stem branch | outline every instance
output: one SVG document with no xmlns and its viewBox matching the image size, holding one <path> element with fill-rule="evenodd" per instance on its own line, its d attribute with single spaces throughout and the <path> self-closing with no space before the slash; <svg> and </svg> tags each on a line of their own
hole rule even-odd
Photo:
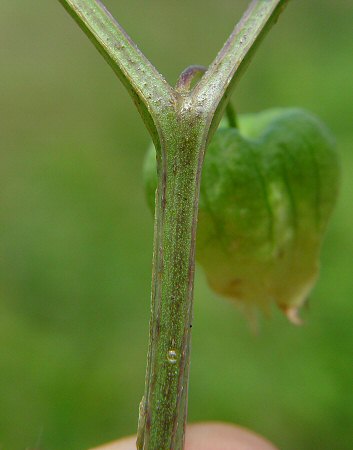
<svg viewBox="0 0 353 450">
<path fill-rule="evenodd" d="M 195 79 L 198 75 L 201 78 L 203 74 L 208 70 L 205 66 L 197 65 L 193 65 L 188 67 L 181 73 L 176 85 L 176 90 L 179 92 L 183 93 L 189 92 L 191 88 L 191 84 Z"/>
<path fill-rule="evenodd" d="M 174 94 L 173 89 L 139 49 L 121 26 L 112 16 L 99 0 L 59 0 L 64 7 L 78 24 L 112 68 L 124 85 L 134 101 L 155 143 L 158 142 L 159 117 L 162 121 L 166 111 L 174 101 Z"/>
</svg>

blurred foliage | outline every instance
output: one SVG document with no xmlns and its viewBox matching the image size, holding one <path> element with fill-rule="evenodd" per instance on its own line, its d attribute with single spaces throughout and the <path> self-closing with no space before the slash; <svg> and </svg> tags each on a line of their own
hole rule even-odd
<svg viewBox="0 0 353 450">
<path fill-rule="evenodd" d="M 148 330 L 150 277 L 153 224 L 142 193 L 141 164 L 149 138 L 128 95 L 98 53 L 58 3 L 33 1 L 27 8 L 18 0 L 0 1 L 0 153 L 0 449 L 80 450 L 136 431 L 138 405 L 143 389 Z M 274 106 L 302 106 L 321 116 L 337 137 L 343 172 L 340 200 L 323 247 L 321 276 L 305 313 L 306 325 L 300 329 L 290 325 L 274 310 L 272 320 L 262 319 L 259 335 L 252 335 L 244 318 L 231 303 L 209 292 L 201 270 L 197 270 L 189 416 L 191 420 L 221 420 L 239 423 L 267 436 L 284 450 L 351 450 L 353 410 L 352 383 L 353 214 L 352 209 L 353 181 L 352 121 L 353 81 L 353 5 L 346 0 L 293 0 L 263 44 L 232 98 L 238 111 L 255 111 Z M 209 64 L 249 2 L 242 0 L 178 2 L 128 0 L 106 1 L 107 6 L 169 81 L 174 83 L 181 70 L 191 63 Z"/>
</svg>

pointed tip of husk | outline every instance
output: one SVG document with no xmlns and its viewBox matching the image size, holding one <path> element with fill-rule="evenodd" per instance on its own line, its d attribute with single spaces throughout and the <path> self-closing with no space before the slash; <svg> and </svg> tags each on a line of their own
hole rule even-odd
<svg viewBox="0 0 353 450">
<path fill-rule="evenodd" d="M 291 307 L 287 308 L 284 308 L 283 311 L 288 320 L 294 325 L 298 326 L 302 326 L 304 322 L 303 321 L 299 315 L 299 308 L 295 307 Z"/>
</svg>

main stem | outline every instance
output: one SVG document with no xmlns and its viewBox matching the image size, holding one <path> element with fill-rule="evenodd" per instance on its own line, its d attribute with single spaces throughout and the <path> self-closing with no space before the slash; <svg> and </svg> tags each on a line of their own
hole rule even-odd
<svg viewBox="0 0 353 450">
<path fill-rule="evenodd" d="M 146 391 L 141 403 L 138 441 L 137 445 L 138 449 L 169 449 L 182 450 L 184 441 L 184 432 L 187 414 L 187 397 L 189 373 L 194 270 L 195 264 L 195 242 L 201 167 L 204 153 L 201 119 L 194 114 L 185 113 L 185 101 L 182 97 L 171 129 L 164 143 L 163 153 L 158 163 L 158 186 L 156 198 L 155 231 L 152 289 L 152 306 L 150 326 L 150 339 L 146 377 Z"/>
</svg>

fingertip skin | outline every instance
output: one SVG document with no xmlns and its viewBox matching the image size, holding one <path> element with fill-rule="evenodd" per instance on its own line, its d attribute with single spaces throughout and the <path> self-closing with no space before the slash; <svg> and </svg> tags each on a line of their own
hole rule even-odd
<svg viewBox="0 0 353 450">
<path fill-rule="evenodd" d="M 275 446 L 265 439 L 253 432 L 241 427 L 230 424 L 222 423 L 213 422 L 207 423 L 194 424 L 189 426 L 186 435 L 186 441 L 185 450 L 279 450 Z"/>
<path fill-rule="evenodd" d="M 213 422 L 207 423 L 200 423 L 188 425 L 186 435 L 185 450 L 277 450 L 279 449 L 262 437 L 244 428 L 230 424 Z M 136 436 L 131 436 L 91 450 L 132 450 L 136 449 Z"/>
</svg>

